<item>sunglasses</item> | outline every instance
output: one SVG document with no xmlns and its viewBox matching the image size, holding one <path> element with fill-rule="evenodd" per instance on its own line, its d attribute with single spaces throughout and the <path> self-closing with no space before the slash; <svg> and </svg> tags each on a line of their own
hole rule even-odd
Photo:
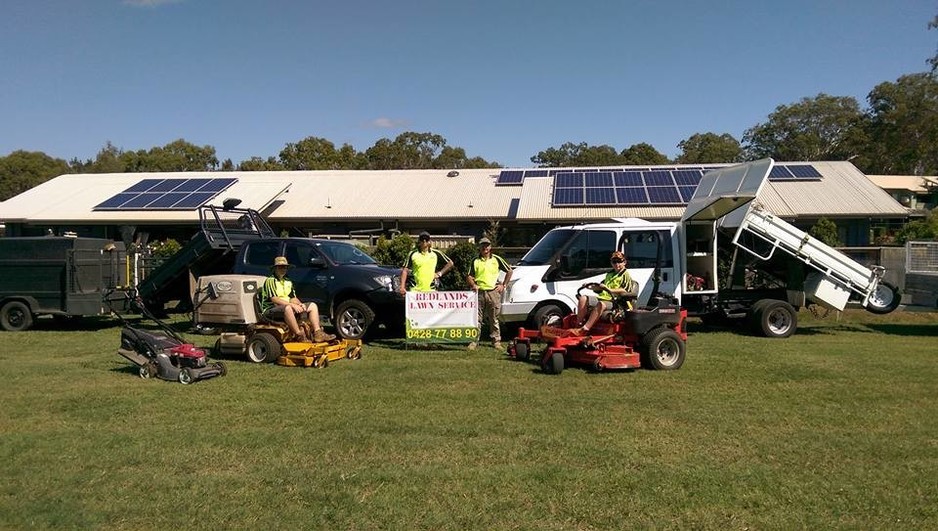
<svg viewBox="0 0 938 531">
<path fill-rule="evenodd" d="M 623 263 L 626 261 L 622 259 L 613 259 L 612 258 L 611 263 Z"/>
</svg>

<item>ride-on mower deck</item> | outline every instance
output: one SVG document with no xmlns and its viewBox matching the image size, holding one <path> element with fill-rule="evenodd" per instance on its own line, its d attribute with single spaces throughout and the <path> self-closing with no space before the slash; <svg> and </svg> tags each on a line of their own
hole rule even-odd
<svg viewBox="0 0 938 531">
<path fill-rule="evenodd" d="M 680 368 L 684 361 L 686 350 L 686 325 L 687 312 L 670 300 L 660 299 L 654 306 L 628 311 L 625 298 L 618 298 L 614 304 L 614 309 L 597 322 L 587 335 L 578 335 L 577 315 L 573 314 L 566 316 L 559 327 L 546 325 L 537 330 L 520 329 L 517 338 L 511 341 L 508 348 L 508 355 L 523 361 L 529 360 L 532 356 L 532 341 L 544 341 L 547 345 L 539 359 L 541 368 L 549 374 L 560 374 L 566 366 L 577 365 L 587 366 L 597 371 L 609 369 L 631 369 L 643 367 L 658 370 L 674 370 Z M 595 285 L 583 286 L 592 289 Z"/>
<path fill-rule="evenodd" d="M 327 367 L 329 363 L 343 358 L 352 359 L 360 359 L 362 350 L 361 340 L 344 339 L 321 343 L 289 342 L 283 344 L 283 354 L 276 359 L 277 365 L 296 367 L 294 366 L 323 368 Z"/>
</svg>

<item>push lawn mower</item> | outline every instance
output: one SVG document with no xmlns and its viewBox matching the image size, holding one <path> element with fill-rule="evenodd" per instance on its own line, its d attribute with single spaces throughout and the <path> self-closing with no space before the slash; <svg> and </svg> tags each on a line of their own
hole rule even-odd
<svg viewBox="0 0 938 531">
<path fill-rule="evenodd" d="M 189 384 L 199 380 L 226 375 L 227 369 L 223 362 L 208 363 L 205 351 L 186 341 L 168 326 L 150 313 L 138 298 L 131 302 L 145 316 L 157 323 L 164 334 L 152 332 L 133 327 L 116 312 L 123 325 L 118 353 L 139 367 L 139 376 L 144 379 L 157 378 Z"/>
<path fill-rule="evenodd" d="M 523 361 L 530 360 L 532 352 L 532 341 L 541 340 L 548 343 L 540 357 L 540 367 L 547 373 L 559 375 L 567 365 L 585 365 L 597 371 L 608 369 L 630 369 L 644 367 L 659 370 L 674 370 L 680 368 L 684 361 L 686 349 L 686 332 L 685 327 L 687 312 L 676 304 L 676 300 L 660 295 L 650 306 L 633 310 L 628 310 L 628 303 L 634 296 L 614 298 L 613 310 L 602 316 L 587 334 L 580 336 L 576 314 L 565 316 L 560 327 L 546 325 L 537 330 L 520 329 L 517 338 L 511 341 L 508 348 L 508 355 Z M 579 289 L 601 290 L 605 288 L 598 284 L 588 284 Z"/>
</svg>

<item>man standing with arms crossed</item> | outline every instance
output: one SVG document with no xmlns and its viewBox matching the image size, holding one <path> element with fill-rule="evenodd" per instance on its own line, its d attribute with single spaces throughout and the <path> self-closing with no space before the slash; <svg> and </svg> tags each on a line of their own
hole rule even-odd
<svg viewBox="0 0 938 531">
<path fill-rule="evenodd" d="M 453 267 L 453 261 L 441 251 L 431 248 L 431 238 L 429 233 L 425 231 L 419 235 L 416 249 L 410 252 L 402 268 L 400 280 L 400 293 L 404 294 L 407 290 L 408 273 L 411 272 L 414 285 L 412 291 L 424 292 L 435 291 L 434 282 Z M 441 269 L 437 272 L 437 268 L 442 263 Z"/>
<path fill-rule="evenodd" d="M 479 249 L 479 257 L 474 260 L 467 275 L 468 282 L 472 290 L 478 292 L 479 323 L 480 327 L 487 321 L 488 322 L 493 348 L 501 349 L 500 324 L 501 302 L 502 294 L 511 277 L 512 269 L 504 259 L 492 253 L 491 241 L 484 237 L 478 241 Z M 475 341 L 469 344 L 468 349 L 473 350 L 478 346 Z M 501 271 L 505 273 L 504 279 L 500 282 L 498 278 Z"/>
</svg>

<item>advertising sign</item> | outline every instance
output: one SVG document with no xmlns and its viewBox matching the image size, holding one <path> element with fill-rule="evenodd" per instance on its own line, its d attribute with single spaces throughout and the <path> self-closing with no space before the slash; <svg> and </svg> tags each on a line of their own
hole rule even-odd
<svg viewBox="0 0 938 531">
<path fill-rule="evenodd" d="M 478 339 L 478 299 L 475 291 L 436 291 L 432 292 L 406 292 L 405 318 L 406 340 L 411 343 L 469 343 Z"/>
</svg>

